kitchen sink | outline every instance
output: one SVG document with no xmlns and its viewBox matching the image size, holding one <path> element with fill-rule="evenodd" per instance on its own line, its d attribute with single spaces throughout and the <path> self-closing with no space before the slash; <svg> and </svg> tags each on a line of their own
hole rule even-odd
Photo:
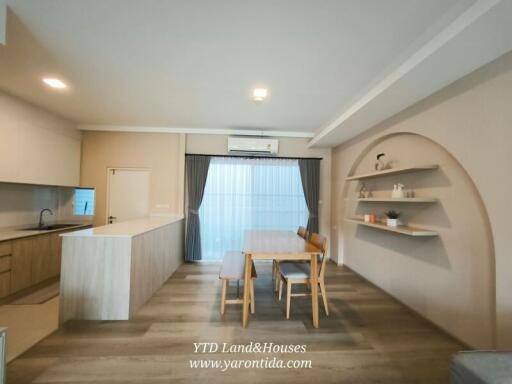
<svg viewBox="0 0 512 384">
<path fill-rule="evenodd" d="M 35 227 L 21 229 L 24 230 L 29 231 L 52 230 L 63 229 L 80 225 L 81 224 L 52 224 L 50 225 L 45 225 L 42 227 L 37 226 Z"/>
</svg>

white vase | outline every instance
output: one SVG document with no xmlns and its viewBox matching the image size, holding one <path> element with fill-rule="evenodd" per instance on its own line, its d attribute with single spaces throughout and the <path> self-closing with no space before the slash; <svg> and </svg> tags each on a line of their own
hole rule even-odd
<svg viewBox="0 0 512 384">
<path fill-rule="evenodd" d="M 403 190 L 404 186 L 403 184 L 395 184 L 392 193 L 392 198 L 403 198 L 405 197 L 404 188 Z"/>
<path fill-rule="evenodd" d="M 398 225 L 398 219 L 393 219 L 387 218 L 387 226 L 393 227 L 397 227 Z"/>
</svg>

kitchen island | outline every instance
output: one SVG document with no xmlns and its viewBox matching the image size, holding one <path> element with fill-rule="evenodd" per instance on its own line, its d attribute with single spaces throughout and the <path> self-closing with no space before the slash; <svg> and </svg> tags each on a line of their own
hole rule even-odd
<svg viewBox="0 0 512 384">
<path fill-rule="evenodd" d="M 60 303 L 60 323 L 70 320 L 128 320 L 172 274 L 183 263 L 183 249 L 184 223 L 183 216 L 167 216 L 163 217 L 150 217 L 67 233 L 63 234 Z"/>
</svg>

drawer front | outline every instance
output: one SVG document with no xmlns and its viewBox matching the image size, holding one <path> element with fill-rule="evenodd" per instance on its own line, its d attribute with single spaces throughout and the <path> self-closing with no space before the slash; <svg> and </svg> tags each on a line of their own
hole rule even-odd
<svg viewBox="0 0 512 384">
<path fill-rule="evenodd" d="M 0 242 L 0 256 L 11 255 L 12 253 L 12 242 L 10 241 L 3 241 L 5 242 Z"/>
<path fill-rule="evenodd" d="M 9 271 L 7 272 L 0 273 L 0 298 L 2 298 L 8 296 L 11 292 L 10 288 L 11 282 L 11 272 Z"/>
<path fill-rule="evenodd" d="M 11 269 L 11 264 L 12 258 L 9 254 L 9 256 L 0 256 L 0 273 L 4 272 L 12 270 Z"/>
</svg>

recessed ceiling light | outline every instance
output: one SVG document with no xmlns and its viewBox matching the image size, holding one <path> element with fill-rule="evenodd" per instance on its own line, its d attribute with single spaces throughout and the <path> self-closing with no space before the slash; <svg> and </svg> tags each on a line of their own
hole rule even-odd
<svg viewBox="0 0 512 384">
<path fill-rule="evenodd" d="M 59 89 L 63 89 L 67 88 L 67 85 L 65 83 L 60 80 L 56 78 L 43 78 L 42 81 L 47 85 L 52 88 Z"/>
<path fill-rule="evenodd" d="M 268 93 L 267 89 L 263 88 L 255 88 L 253 91 L 253 100 L 256 101 L 262 101 L 266 98 Z"/>
</svg>

